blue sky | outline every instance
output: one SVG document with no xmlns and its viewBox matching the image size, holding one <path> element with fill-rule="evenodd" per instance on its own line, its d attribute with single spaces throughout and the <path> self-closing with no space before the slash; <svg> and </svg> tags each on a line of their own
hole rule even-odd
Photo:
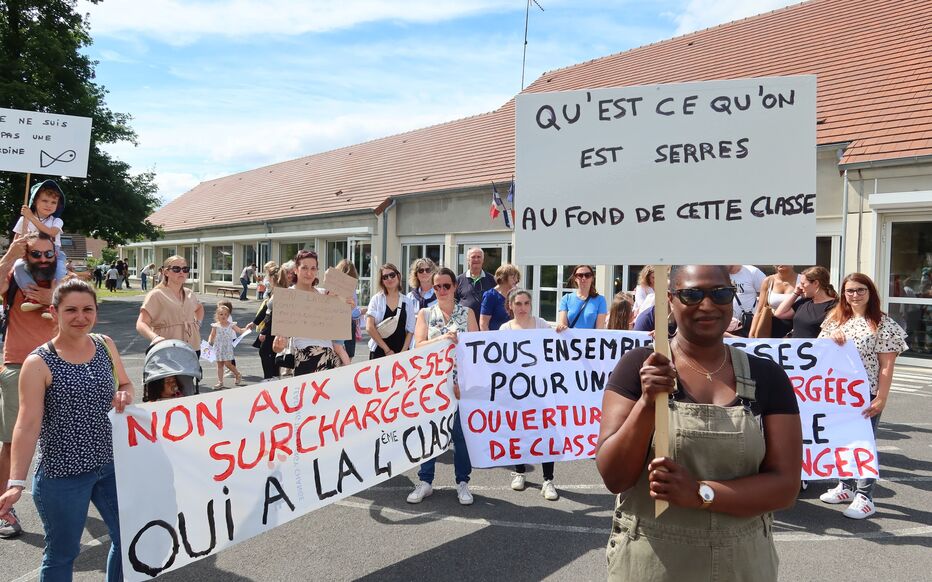
<svg viewBox="0 0 932 582">
<path fill-rule="evenodd" d="M 138 171 L 155 169 L 162 199 L 169 201 L 205 180 L 412 129 L 496 109 L 519 91 L 526 0 L 105 0 L 99 4 L 78 3 L 89 19 L 94 44 L 86 52 L 97 61 L 97 81 L 108 89 L 107 103 L 112 110 L 131 114 L 140 143 L 111 145 L 107 149 Z M 539 0 L 545 11 L 531 7 L 526 84 L 548 71 L 791 4 L 788 0 Z"/>
</svg>

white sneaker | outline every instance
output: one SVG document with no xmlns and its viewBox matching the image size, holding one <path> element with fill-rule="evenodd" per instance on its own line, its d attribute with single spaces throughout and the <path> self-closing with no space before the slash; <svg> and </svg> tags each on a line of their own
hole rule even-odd
<svg viewBox="0 0 932 582">
<path fill-rule="evenodd" d="M 559 495 L 554 485 L 552 480 L 544 480 L 541 490 L 541 493 L 544 498 L 549 501 L 555 501 L 559 499 Z"/>
<path fill-rule="evenodd" d="M 406 499 L 408 503 L 415 504 L 419 503 L 426 497 L 432 495 L 433 491 L 431 484 L 423 481 L 420 481 Z"/>
<path fill-rule="evenodd" d="M 854 501 L 850 504 L 848 508 L 844 510 L 843 515 L 846 517 L 854 519 L 864 519 L 873 515 L 876 513 L 875 506 L 872 501 L 862 494 L 857 492 L 854 497 Z"/>
<path fill-rule="evenodd" d="M 832 504 L 838 504 L 850 501 L 854 498 L 854 493 L 845 487 L 843 483 L 839 482 L 837 486 L 820 495 L 820 500 L 825 503 Z"/>
<path fill-rule="evenodd" d="M 466 482 L 459 482 L 456 486 L 457 494 L 460 505 L 470 505 L 473 503 L 474 499 L 470 491 Z"/>
<path fill-rule="evenodd" d="M 526 479 L 524 474 L 520 473 L 512 472 L 513 478 L 511 484 L 511 488 L 516 491 L 523 491 L 526 487 Z"/>
</svg>

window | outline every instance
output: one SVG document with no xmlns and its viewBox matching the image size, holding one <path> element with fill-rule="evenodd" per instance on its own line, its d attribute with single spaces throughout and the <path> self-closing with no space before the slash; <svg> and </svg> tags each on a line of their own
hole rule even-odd
<svg viewBox="0 0 932 582">
<path fill-rule="evenodd" d="M 144 267 L 154 263 L 154 258 L 153 260 L 154 253 L 154 249 L 146 247 L 141 249 L 141 255 L 142 259 L 139 263 Z"/>
<path fill-rule="evenodd" d="M 327 268 L 336 266 L 341 261 L 347 258 L 348 254 L 348 241 L 328 241 L 326 245 L 327 250 L 326 265 Z M 322 269 L 325 265 L 321 265 Z"/>
<path fill-rule="evenodd" d="M 466 243 L 457 245 L 457 255 L 458 263 L 454 270 L 459 269 L 459 272 L 465 272 L 468 268 L 468 259 L 466 254 L 469 249 L 475 247 L 481 248 L 485 254 L 483 265 L 483 270 L 493 275 L 498 267 L 505 263 L 510 262 L 511 256 L 511 243 L 474 244 Z"/>
<path fill-rule="evenodd" d="M 172 246 L 168 247 L 160 247 L 159 251 L 160 253 L 160 258 L 159 265 L 161 266 L 168 258 L 177 254 L 176 247 Z"/>
<path fill-rule="evenodd" d="M 357 270 L 359 276 L 357 292 L 359 304 L 363 305 L 367 304 L 371 296 L 371 289 L 372 285 L 371 274 L 371 266 L 372 260 L 371 241 L 368 239 L 351 239 L 349 241 L 349 250 L 352 261 Z"/>
<path fill-rule="evenodd" d="M 536 265 L 527 267 L 529 283 L 539 279 L 539 287 L 536 291 L 536 303 L 538 311 L 538 315 L 548 321 L 556 321 L 559 302 L 563 295 L 573 290 L 565 284 L 576 265 Z"/>
<path fill-rule="evenodd" d="M 210 278 L 212 281 L 225 282 L 233 282 L 232 262 L 233 256 L 232 257 L 233 249 L 231 244 L 224 246 L 215 246 L 211 247 L 211 267 Z"/>
<path fill-rule="evenodd" d="M 285 242 L 279 244 L 279 263 L 282 264 L 292 260 L 299 250 L 316 250 L 315 244 L 312 240 L 311 242 Z"/>
<path fill-rule="evenodd" d="M 190 268 L 189 280 L 197 280 L 199 277 L 199 264 L 199 251 L 197 246 L 186 246 L 182 248 L 181 256 L 183 256 L 187 264 Z"/>
<path fill-rule="evenodd" d="M 253 245 L 247 245 L 243 244 L 242 247 L 242 262 L 240 266 L 240 270 L 241 270 L 252 264 L 257 264 L 257 256 L 256 247 Z"/>
<path fill-rule="evenodd" d="M 136 276 L 139 270 L 137 263 L 137 253 L 136 249 L 125 249 L 125 260 L 130 276 Z"/>
</svg>

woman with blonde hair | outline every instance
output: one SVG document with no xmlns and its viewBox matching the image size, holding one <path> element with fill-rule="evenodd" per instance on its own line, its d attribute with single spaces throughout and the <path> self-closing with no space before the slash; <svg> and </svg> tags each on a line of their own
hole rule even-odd
<svg viewBox="0 0 932 582">
<path fill-rule="evenodd" d="M 137 332 L 153 344 L 164 339 L 176 339 L 186 341 L 196 352 L 200 353 L 200 325 L 204 317 L 204 308 L 192 290 L 184 286 L 190 271 L 185 258 L 177 254 L 165 260 L 162 267 L 163 279 L 145 296 L 136 325 Z"/>
<path fill-rule="evenodd" d="M 408 281 L 411 291 L 407 294 L 409 298 L 414 301 L 419 309 L 427 308 L 436 301 L 437 297 L 433 289 L 432 277 L 438 266 L 429 258 L 419 258 L 412 263 L 409 270 Z"/>
<path fill-rule="evenodd" d="M 815 338 L 820 334 L 822 324 L 827 314 L 837 303 L 838 296 L 830 282 L 830 273 L 825 267 L 815 266 L 804 270 L 795 291 L 785 299 L 775 311 L 773 316 L 782 320 L 792 320 L 792 338 Z"/>
<path fill-rule="evenodd" d="M 517 267 L 511 264 L 503 264 L 496 270 L 494 275 L 496 286 L 484 293 L 481 304 L 479 318 L 479 326 L 481 331 L 496 331 L 506 322 L 513 318 L 507 306 L 507 298 L 509 293 L 520 281 L 520 272 Z"/>
<path fill-rule="evenodd" d="M 635 316 L 644 311 L 654 304 L 654 274 L 655 270 L 653 265 L 646 265 L 639 271 L 635 292 L 633 310 Z"/>
</svg>

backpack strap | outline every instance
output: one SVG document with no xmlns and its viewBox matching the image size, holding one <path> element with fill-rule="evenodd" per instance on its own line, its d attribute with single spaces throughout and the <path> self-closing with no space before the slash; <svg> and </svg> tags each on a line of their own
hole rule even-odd
<svg viewBox="0 0 932 582">
<path fill-rule="evenodd" d="M 756 389 L 756 381 L 751 377 L 750 370 L 749 359 L 747 353 L 740 349 L 728 345 L 731 352 L 732 363 L 736 380 L 736 392 L 738 397 L 750 401 L 755 401 Z"/>
</svg>

